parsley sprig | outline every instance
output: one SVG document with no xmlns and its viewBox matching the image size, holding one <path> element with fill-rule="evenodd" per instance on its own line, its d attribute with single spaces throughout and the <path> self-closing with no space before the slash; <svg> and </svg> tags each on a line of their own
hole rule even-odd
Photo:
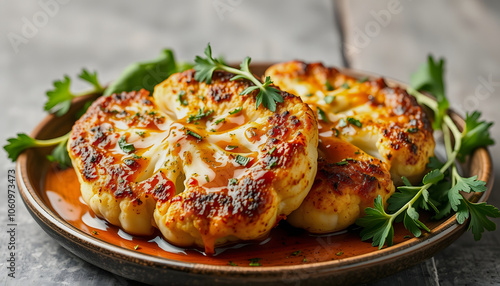
<svg viewBox="0 0 500 286">
<path fill-rule="evenodd" d="M 193 66 L 188 63 L 176 62 L 172 50 L 164 49 L 159 57 L 151 61 L 134 63 L 127 67 L 117 79 L 106 88 L 100 83 L 97 76 L 97 72 L 90 72 L 84 68 L 78 77 L 93 86 L 93 89 L 82 93 L 75 93 L 71 91 L 71 78 L 66 74 L 62 80 L 57 80 L 53 83 L 54 89 L 47 91 L 47 101 L 44 106 L 44 110 L 57 116 L 61 116 L 67 113 L 71 107 L 72 99 L 92 93 L 102 94 L 105 96 L 115 93 L 139 90 L 143 88 L 152 92 L 155 85 L 168 78 L 171 74 L 191 68 Z M 9 138 L 4 148 L 11 160 L 15 161 L 21 152 L 29 148 L 56 146 L 48 157 L 49 161 L 58 162 L 60 167 L 67 167 L 71 165 L 66 146 L 69 133 L 60 137 L 48 140 L 41 140 L 33 138 L 24 133 L 20 133 L 14 138 Z M 75 113 L 76 117 L 82 116 L 91 103 L 89 100 L 81 110 Z"/>
<path fill-rule="evenodd" d="M 251 73 L 249 66 L 251 59 L 250 57 L 246 57 L 240 65 L 240 69 L 233 68 L 225 64 L 222 60 L 213 58 L 210 44 L 208 44 L 204 52 L 206 57 L 204 58 L 196 55 L 194 68 L 196 72 L 195 77 L 196 80 L 202 82 L 211 83 L 212 78 L 214 71 L 221 70 L 229 72 L 235 75 L 230 80 L 246 79 L 251 81 L 254 85 L 246 88 L 239 94 L 244 95 L 249 94 L 255 90 L 259 89 L 259 92 L 256 98 L 256 110 L 261 104 L 273 112 L 276 110 L 276 102 L 283 102 L 283 98 L 281 95 L 279 90 L 270 85 L 273 83 L 268 75 L 265 79 L 264 84 Z"/>
<path fill-rule="evenodd" d="M 493 231 L 497 227 L 489 218 L 500 217 L 500 211 L 495 207 L 484 202 L 480 203 L 469 202 L 461 193 L 486 192 L 486 182 L 477 179 L 477 176 L 463 177 L 459 174 L 457 166 L 457 159 L 462 160 L 476 148 L 490 145 L 494 143 L 489 134 L 489 128 L 494 124 L 479 120 L 480 112 L 475 112 L 466 115 L 464 131 L 460 131 L 454 122 L 448 114 L 449 103 L 444 94 L 444 60 L 435 61 L 430 56 L 427 63 L 423 66 L 411 78 L 412 87 L 407 91 L 415 96 L 418 102 L 430 108 L 434 114 L 434 128 L 442 130 L 447 159 L 443 164 L 433 157 L 428 165 L 431 171 L 425 175 L 420 186 L 412 186 L 407 179 L 403 178 L 405 185 L 398 187 L 398 191 L 388 199 L 388 213 L 384 208 L 381 196 L 375 198 L 374 207 L 365 209 L 366 215 L 355 222 L 363 228 L 361 232 L 362 240 L 372 239 L 372 244 L 380 249 L 386 244 L 392 246 L 394 233 L 393 223 L 403 221 L 404 226 L 416 237 L 420 236 L 423 230 L 429 232 L 429 228 L 420 220 L 419 210 L 433 211 L 436 219 L 440 219 L 454 212 L 458 223 L 463 224 L 470 217 L 468 230 L 472 230 L 475 240 L 479 240 L 484 230 Z M 418 89 L 434 92 L 437 102 L 417 91 Z M 452 135 L 454 140 L 452 145 Z"/>
<path fill-rule="evenodd" d="M 47 91 L 46 95 L 48 99 L 44 107 L 45 111 L 46 111 L 57 116 L 61 116 L 67 113 L 71 105 L 71 102 L 74 98 L 92 93 L 102 93 L 104 89 L 99 82 L 97 78 L 97 74 L 95 71 L 92 73 L 85 69 L 82 69 L 82 72 L 77 76 L 81 79 L 91 84 L 94 88 L 91 92 L 87 91 L 83 93 L 75 93 L 71 92 L 70 88 L 71 84 L 71 80 L 69 76 L 65 75 L 64 78 L 65 79 L 53 81 L 54 89 Z"/>
<path fill-rule="evenodd" d="M 35 139 L 24 133 L 18 133 L 16 138 L 10 138 L 7 140 L 10 144 L 5 145 L 4 148 L 8 154 L 8 158 L 9 158 L 13 161 L 17 160 L 18 156 L 26 149 L 36 147 L 47 147 L 57 145 L 52 151 L 50 155 L 48 155 L 48 159 L 53 162 L 58 162 L 60 166 L 64 168 L 70 166 L 71 166 L 71 161 L 67 152 L 66 147 L 67 142 L 69 137 L 69 133 L 59 137 L 51 139 L 45 140 Z"/>
</svg>

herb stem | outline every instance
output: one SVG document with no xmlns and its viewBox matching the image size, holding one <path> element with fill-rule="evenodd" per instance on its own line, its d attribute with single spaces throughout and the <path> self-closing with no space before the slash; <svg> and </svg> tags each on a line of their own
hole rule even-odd
<svg viewBox="0 0 500 286">
<path fill-rule="evenodd" d="M 65 141 L 68 140 L 71 132 L 68 132 L 68 133 L 62 136 L 56 138 L 44 140 L 38 139 L 36 139 L 36 143 L 35 143 L 34 147 L 46 147 L 55 145 Z"/>
</svg>

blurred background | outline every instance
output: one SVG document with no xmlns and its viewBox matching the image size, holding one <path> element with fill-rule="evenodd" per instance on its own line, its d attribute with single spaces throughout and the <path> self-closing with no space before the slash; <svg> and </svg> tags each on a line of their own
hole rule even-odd
<svg viewBox="0 0 500 286">
<path fill-rule="evenodd" d="M 152 1 L 104 1 L 52 0 L 26 1 L 0 0 L 0 104 L 4 109 L 1 113 L 1 143 L 18 132 L 30 132 L 46 114 L 42 110 L 46 91 L 52 88 L 52 82 L 66 74 L 75 79 L 82 67 L 97 71 L 102 82 L 111 82 L 129 63 L 156 58 L 162 48 L 172 48 L 179 60 L 192 61 L 210 41 L 215 55 L 222 55 L 228 62 L 239 62 L 246 56 L 252 57 L 253 62 L 285 61 L 289 60 L 320 61 L 326 64 L 372 72 L 405 82 L 429 54 L 446 59 L 447 94 L 453 108 L 461 114 L 477 109 L 483 112 L 484 119 L 498 122 L 492 129 L 493 138 L 499 143 L 500 105 L 500 1 L 473 1 L 349 0 L 342 1 L 318 0 L 310 1 L 286 0 L 268 1 L 258 0 Z M 131 282 L 96 268 L 71 255 L 45 234 L 31 218 L 19 200 L 17 207 L 19 250 L 18 279 L 7 279 L 4 258 L 0 259 L 0 281 L 9 284 L 23 284 L 46 283 L 127 285 Z M 464 235 L 450 247 L 420 265 L 375 283 L 382 285 L 414 285 L 500 284 L 500 233 L 496 231 L 484 235 L 480 242 L 474 242 L 470 233 Z M 500 143 L 490 148 L 494 160 L 496 180 L 500 180 Z M 1 181 L 5 186 L 7 170 L 15 167 L 3 154 L 1 158 Z M 489 202 L 500 207 L 500 196 L 498 187 L 494 187 Z M 0 203 L 0 225 L 6 225 L 6 203 Z M 0 234 L 0 256 L 8 252 L 3 245 L 7 238 L 5 231 Z M 86 88 L 75 81 L 74 89 Z"/>
</svg>

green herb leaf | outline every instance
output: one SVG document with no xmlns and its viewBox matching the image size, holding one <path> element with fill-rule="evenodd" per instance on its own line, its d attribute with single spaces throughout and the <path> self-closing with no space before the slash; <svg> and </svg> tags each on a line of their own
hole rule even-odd
<svg viewBox="0 0 500 286">
<path fill-rule="evenodd" d="M 178 67 L 176 64 L 173 52 L 170 50 L 166 49 L 161 52 L 159 57 L 151 61 L 139 62 L 129 65 L 115 81 L 111 83 L 104 93 L 104 97 L 116 93 L 135 91 L 139 90 L 143 88 L 152 93 L 155 86 L 169 77 L 173 73 L 180 71 L 180 69 L 189 68 L 189 65 Z"/>
<path fill-rule="evenodd" d="M 458 175 L 455 176 L 456 184 L 449 190 L 448 194 L 448 198 L 452 209 L 456 212 L 459 205 L 463 199 L 462 194 L 461 196 L 460 191 L 463 191 L 468 193 L 473 192 L 483 192 L 487 189 L 484 181 L 477 180 L 477 175 L 469 178 L 464 178 Z"/>
<path fill-rule="evenodd" d="M 356 127 L 360 128 L 362 127 L 362 123 L 358 120 L 354 118 L 350 117 L 347 117 L 347 121 L 351 124 L 356 126 Z"/>
<path fill-rule="evenodd" d="M 49 161 L 58 163 L 60 168 L 67 168 L 71 166 L 72 164 L 67 149 L 67 143 L 68 139 L 62 141 L 52 150 L 51 154 L 46 157 Z"/>
<path fill-rule="evenodd" d="M 242 109 L 242 107 L 238 107 L 234 109 L 235 110 L 229 111 L 230 116 L 231 115 L 233 115 L 240 112 Z"/>
<path fill-rule="evenodd" d="M 276 103 L 284 100 L 279 90 L 271 86 L 272 84 L 270 77 L 266 77 L 264 83 L 260 82 L 251 72 L 249 66 L 251 59 L 250 57 L 246 57 L 242 62 L 239 70 L 228 66 L 221 60 L 213 58 L 210 44 L 208 44 L 205 50 L 205 58 L 198 56 L 195 57 L 195 80 L 209 84 L 210 84 L 215 70 L 223 70 L 234 74 L 231 80 L 245 79 L 250 81 L 254 84 L 241 92 L 241 95 L 246 95 L 258 89 L 260 90 L 256 97 L 256 110 L 261 104 L 273 112 L 276 112 Z"/>
<path fill-rule="evenodd" d="M 250 161 L 252 159 L 238 154 L 235 159 L 235 162 L 243 166 L 246 166 Z"/>
<path fill-rule="evenodd" d="M 262 258 L 253 258 L 248 260 L 251 262 L 249 262 L 249 266 L 259 266 L 263 265 L 259 262 L 261 259 Z"/>
<path fill-rule="evenodd" d="M 323 110 L 318 107 L 317 106 L 317 110 L 319 119 L 325 122 L 329 122 L 328 118 Z"/>
<path fill-rule="evenodd" d="M 447 111 L 449 106 L 449 102 L 445 96 L 445 92 L 443 76 L 444 72 L 444 60 L 435 61 L 433 57 L 429 55 L 427 63 L 420 66 L 419 70 L 413 74 L 412 74 L 410 82 L 412 87 L 416 90 L 422 90 L 430 92 L 431 94 L 435 96 L 438 103 L 438 112 L 435 116 L 433 125 L 434 129 L 439 129 L 443 118 Z"/>
<path fill-rule="evenodd" d="M 191 123 L 195 121 L 198 121 L 204 118 L 209 116 L 214 112 L 213 110 L 209 110 L 205 111 L 204 108 L 200 108 L 197 114 L 193 115 L 190 115 L 187 120 L 188 123 Z"/>
<path fill-rule="evenodd" d="M 75 97 L 70 90 L 71 80 L 68 76 L 64 76 L 64 80 L 57 80 L 53 83 L 54 89 L 49 91 L 48 90 L 46 94 L 49 100 L 45 104 L 44 109 L 51 113 L 55 113 L 58 117 L 68 112 L 71 105 L 71 100 Z"/>
<path fill-rule="evenodd" d="M 101 85 L 98 80 L 97 76 L 97 72 L 95 71 L 92 73 L 91 73 L 86 69 L 84 68 L 80 74 L 79 73 L 78 77 L 94 86 L 94 89 L 97 91 L 102 92 L 103 90 L 102 86 Z"/>
<path fill-rule="evenodd" d="M 124 135 L 119 138 L 118 143 L 119 146 L 122 151 L 128 154 L 134 152 L 135 150 L 135 148 L 133 144 L 129 143 L 127 143 L 126 138 Z"/>
<path fill-rule="evenodd" d="M 196 138 L 196 139 L 201 140 L 204 138 L 200 135 L 190 130 L 186 130 L 186 134 Z"/>
<path fill-rule="evenodd" d="M 29 148 L 38 147 L 46 147 L 60 145 L 62 146 L 54 149 L 52 153 L 49 158 L 53 161 L 60 162 L 61 167 L 68 166 L 71 164 L 66 160 L 68 157 L 63 156 L 62 151 L 67 152 L 65 146 L 67 141 L 69 137 L 69 133 L 57 138 L 45 140 L 35 139 L 31 137 L 24 133 L 18 133 L 16 138 L 11 138 L 7 139 L 8 144 L 3 147 L 8 154 L 8 156 L 13 162 L 17 159 L 21 152 Z"/>
<path fill-rule="evenodd" d="M 425 175 L 422 181 L 423 184 L 434 184 L 440 181 L 444 178 L 444 174 L 440 172 L 440 170 L 439 169 L 435 169 Z"/>
<path fill-rule="evenodd" d="M 494 231 L 496 228 L 496 224 L 489 220 L 488 217 L 495 218 L 500 217 L 500 211 L 492 205 L 488 205 L 484 202 L 480 203 L 472 203 L 465 200 L 464 201 L 470 213 L 471 219 L 468 230 L 472 230 L 475 240 L 480 240 L 485 229 L 489 231 Z"/>
<path fill-rule="evenodd" d="M 394 230 L 392 224 L 393 220 L 391 216 L 386 213 L 384 209 L 381 196 L 379 194 L 374 202 L 374 208 L 369 207 L 364 210 L 366 214 L 364 217 L 357 219 L 356 224 L 363 227 L 361 234 L 363 242 L 364 241 L 372 238 L 372 245 L 376 246 L 380 249 L 386 244 L 390 247 L 393 243 Z"/>
<path fill-rule="evenodd" d="M 334 89 L 334 88 L 330 83 L 329 81 L 326 81 L 324 85 L 325 85 L 325 89 L 328 91 L 333 91 Z"/>
<path fill-rule="evenodd" d="M 493 124 L 493 122 L 478 121 L 480 116 L 482 116 L 480 112 L 475 111 L 471 114 L 467 113 L 465 121 L 466 125 L 464 130 L 462 133 L 461 147 L 459 151 L 458 157 L 461 161 L 465 160 L 466 155 L 470 154 L 474 149 L 494 144 L 493 140 L 490 136 L 489 130 Z"/>
<path fill-rule="evenodd" d="M 327 96 L 325 96 L 324 101 L 328 104 L 330 104 L 334 101 L 335 97 L 336 96 L 329 95 Z"/>
<path fill-rule="evenodd" d="M 36 145 L 36 140 L 24 133 L 18 133 L 16 138 L 10 138 L 6 140 L 10 143 L 3 147 L 8 154 L 8 158 L 10 158 L 13 162 L 17 160 L 17 158 L 20 154 L 20 153 L 29 148 L 37 146 Z"/>
</svg>

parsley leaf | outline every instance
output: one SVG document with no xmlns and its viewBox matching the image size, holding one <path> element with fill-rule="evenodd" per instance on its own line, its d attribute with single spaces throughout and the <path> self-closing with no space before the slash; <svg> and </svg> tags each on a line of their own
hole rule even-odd
<svg viewBox="0 0 500 286">
<path fill-rule="evenodd" d="M 190 64 L 181 65 L 177 65 L 172 51 L 168 49 L 164 49 L 158 57 L 151 61 L 137 62 L 130 65 L 126 68 L 116 80 L 111 83 L 104 93 L 104 96 L 108 96 L 114 93 L 126 92 L 139 90 L 143 88 L 151 92 L 153 92 L 155 86 L 159 83 L 168 78 L 171 74 L 191 68 Z"/>
<path fill-rule="evenodd" d="M 363 227 L 361 234 L 363 242 L 364 241 L 372 238 L 372 246 L 378 246 L 380 250 L 386 242 L 389 247 L 393 242 L 394 230 L 392 225 L 393 217 L 387 214 L 384 209 L 381 196 L 379 194 L 374 202 L 374 208 L 369 207 L 365 209 L 366 215 L 356 221 L 356 224 Z"/>
<path fill-rule="evenodd" d="M 325 122 L 329 122 L 328 118 L 324 111 L 318 107 L 317 106 L 317 110 L 319 119 Z"/>
<path fill-rule="evenodd" d="M 462 161 L 464 161 L 466 155 L 471 153 L 474 149 L 494 144 L 494 141 L 490 138 L 489 130 L 493 124 L 492 122 L 479 121 L 479 117 L 482 116 L 480 112 L 475 111 L 471 114 L 467 113 L 465 121 L 465 127 L 462 133 L 461 147 L 459 151 L 458 158 Z"/>
<path fill-rule="evenodd" d="M 480 240 L 485 229 L 489 231 L 493 231 L 497 228 L 495 224 L 486 217 L 491 217 L 496 218 L 500 217 L 500 211 L 492 205 L 488 205 L 484 202 L 480 203 L 472 203 L 466 200 L 462 201 L 465 203 L 470 214 L 471 220 L 469 225 L 468 230 L 472 230 L 475 240 Z"/>
<path fill-rule="evenodd" d="M 58 162 L 62 168 L 67 167 L 71 165 L 66 149 L 66 144 L 69 137 L 69 133 L 57 138 L 45 140 L 35 139 L 24 133 L 18 133 L 16 138 L 11 138 L 7 139 L 8 144 L 3 147 L 8 154 L 8 158 L 10 158 L 13 162 L 17 160 L 18 156 L 25 150 L 29 148 L 36 147 L 40 147 L 57 146 L 48 157 L 49 160 L 53 162 Z"/>
<path fill-rule="evenodd" d="M 87 82 L 93 85 L 95 90 L 100 91 L 104 90 L 98 80 L 97 76 L 97 72 L 95 71 L 92 73 L 90 73 L 87 69 L 83 68 L 81 74 L 78 75 L 78 77 Z"/>
<path fill-rule="evenodd" d="M 430 231 L 419 219 L 419 210 L 433 210 L 435 214 L 432 219 L 441 219 L 455 212 L 458 224 L 463 224 L 470 218 L 469 230 L 473 233 L 476 240 L 480 239 L 484 230 L 494 231 L 496 226 L 489 218 L 500 217 L 500 211 L 496 208 L 483 202 L 479 203 L 470 202 L 461 193 L 482 192 L 487 191 L 486 182 L 477 179 L 477 176 L 463 177 L 458 173 L 456 159 L 463 159 L 476 148 L 493 144 L 488 130 L 493 124 L 479 120 L 480 112 L 474 112 L 466 117 L 465 129 L 461 132 L 447 113 L 448 103 L 444 93 L 443 71 L 444 61 L 435 62 L 430 56 L 427 63 L 412 77 L 412 87 L 407 90 L 416 97 L 419 103 L 427 105 L 434 113 L 434 127 L 442 131 L 444 139 L 447 158 L 443 164 L 436 157 L 431 157 L 427 166 L 431 171 L 425 175 L 420 186 L 413 186 L 407 179 L 403 177 L 404 186 L 400 186 L 397 191 L 388 199 L 388 212 L 385 212 L 380 195 L 375 199 L 374 208 L 365 208 L 366 216 L 357 220 L 356 223 L 364 228 L 361 233 L 363 240 L 372 239 L 374 246 L 382 247 L 386 244 L 391 246 L 393 234 L 392 223 L 402 221 L 404 225 L 415 237 L 421 236 L 422 230 Z M 429 91 L 437 97 L 437 103 L 415 90 L 420 89 Z M 339 127 L 344 126 L 348 123 L 339 121 Z M 418 130 L 407 129 L 408 133 L 418 132 Z"/>
<path fill-rule="evenodd" d="M 61 116 L 68 112 L 71 105 L 71 101 L 75 96 L 70 92 L 70 88 L 71 80 L 66 74 L 63 80 L 57 80 L 53 83 L 54 89 L 46 92 L 48 99 L 45 104 L 44 109 L 50 113 L 54 113 L 58 116 Z"/>
<path fill-rule="evenodd" d="M 187 120 L 188 123 L 195 122 L 193 121 L 198 121 L 204 118 L 209 116 L 214 112 L 213 110 L 209 110 L 205 111 L 204 108 L 200 108 L 197 114 L 194 115 L 190 115 Z"/>
<path fill-rule="evenodd" d="M 251 158 L 243 156 L 238 154 L 235 159 L 235 162 L 245 167 L 249 162 L 250 162 Z"/>
<path fill-rule="evenodd" d="M 273 86 L 270 77 L 266 77 L 264 83 L 260 82 L 251 72 L 249 66 L 251 60 L 250 56 L 245 58 L 240 65 L 240 69 L 233 68 L 226 65 L 222 60 L 213 58 L 210 44 L 208 44 L 205 50 L 205 58 L 198 56 L 195 57 L 195 64 L 194 68 L 196 72 L 195 77 L 197 81 L 203 82 L 210 84 L 215 70 L 223 70 L 235 74 L 230 80 L 246 79 L 252 82 L 254 85 L 248 87 L 239 94 L 246 95 L 251 93 L 256 90 L 260 90 L 259 91 L 256 97 L 256 110 L 261 104 L 274 113 L 276 110 L 276 102 L 283 102 L 283 98 L 280 91 Z"/>
<path fill-rule="evenodd" d="M 425 64 L 421 65 L 420 67 L 411 77 L 410 83 L 412 88 L 416 90 L 423 90 L 429 92 L 436 97 L 437 103 L 437 113 L 434 114 L 435 116 L 433 124 L 434 129 L 439 129 L 441 125 L 442 120 L 448 109 L 449 103 L 445 95 L 445 89 L 443 76 L 444 72 L 444 59 L 440 59 L 439 61 L 435 61 L 433 57 L 429 55 L 428 60 Z"/>
<path fill-rule="evenodd" d="M 103 89 L 97 78 L 97 72 L 91 73 L 87 69 L 82 69 L 82 72 L 78 76 L 83 80 L 93 85 L 95 89 L 90 92 L 75 94 L 70 91 L 71 79 L 65 74 L 64 79 L 53 81 L 54 89 L 47 91 L 46 94 L 48 99 L 44 106 L 44 110 L 54 114 L 57 116 L 61 116 L 67 113 L 71 105 L 71 100 L 79 96 L 85 95 L 89 93 L 96 93 L 103 92 Z"/>
<path fill-rule="evenodd" d="M 131 153 L 135 151 L 135 148 L 133 144 L 131 143 L 127 143 L 126 138 L 124 135 L 120 137 L 118 141 L 118 144 L 121 150 L 128 154 Z"/>
</svg>

